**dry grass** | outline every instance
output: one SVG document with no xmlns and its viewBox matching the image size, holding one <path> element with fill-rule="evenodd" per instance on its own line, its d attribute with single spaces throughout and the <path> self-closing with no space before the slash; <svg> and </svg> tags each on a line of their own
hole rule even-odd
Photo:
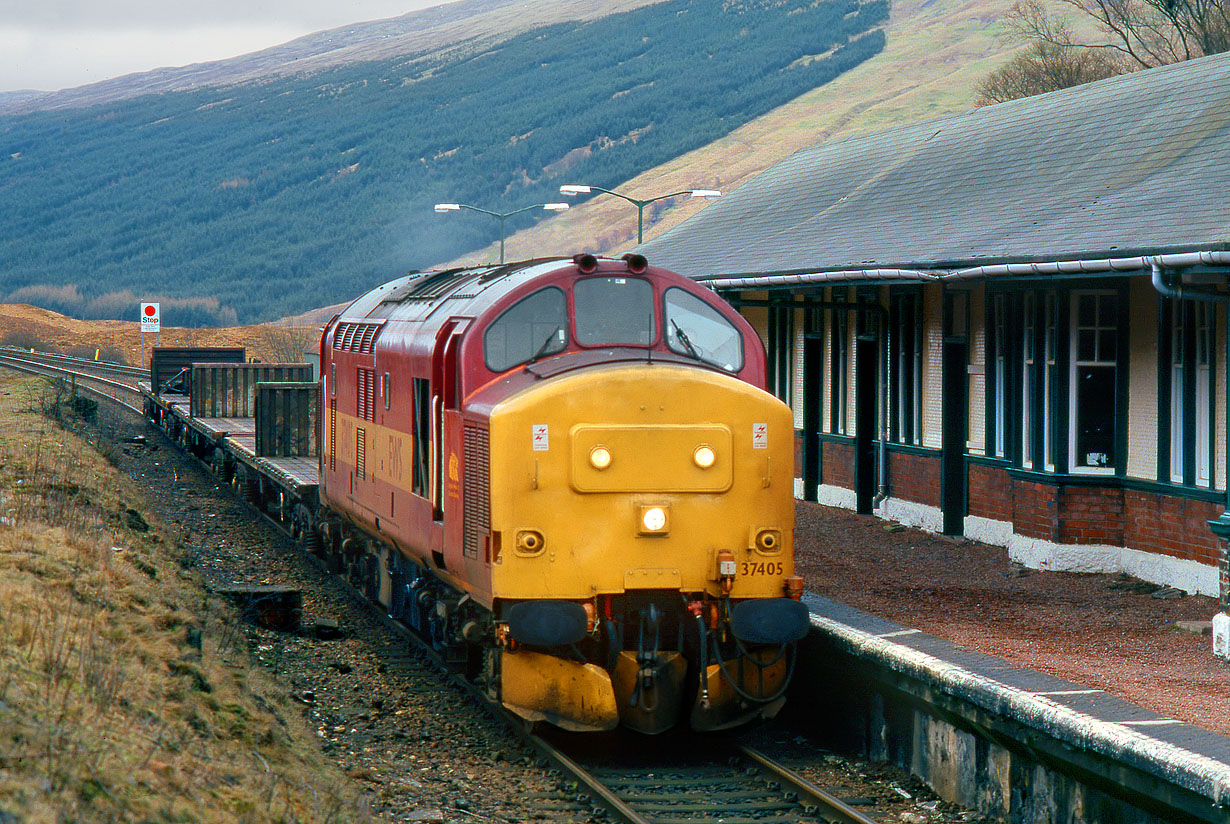
<svg viewBox="0 0 1230 824">
<path fill-rule="evenodd" d="M 249 661 L 244 636 L 231 610 L 210 600 L 178 561 L 176 541 L 143 515 L 139 495 L 94 448 L 35 412 L 42 383 L 0 374 L 0 819 L 30 822 L 196 821 L 209 822 L 368 821 L 343 777 L 328 766 L 286 695 Z"/>
<path fill-rule="evenodd" d="M 97 349 L 103 359 L 135 365 L 141 361 L 142 345 L 139 323 L 126 321 L 83 321 L 40 308 L 22 304 L 0 304 L 0 344 L 93 358 Z M 303 350 L 320 341 L 320 323 L 297 320 L 286 324 L 215 328 L 190 328 L 164 327 L 158 337 L 147 334 L 145 344 L 146 364 L 155 341 L 164 346 L 245 346 L 250 357 L 256 357 L 265 362 L 301 362 Z"/>
</svg>

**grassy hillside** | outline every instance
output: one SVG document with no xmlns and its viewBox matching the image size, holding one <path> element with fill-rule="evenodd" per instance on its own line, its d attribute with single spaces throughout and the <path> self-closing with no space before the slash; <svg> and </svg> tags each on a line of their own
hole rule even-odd
<svg viewBox="0 0 1230 824">
<path fill-rule="evenodd" d="M 999 22 L 1011 7 L 1013 0 L 894 0 L 883 51 L 826 85 L 810 91 L 708 145 L 631 178 L 616 188 L 639 198 L 701 186 L 732 191 L 778 161 L 812 145 L 973 108 L 977 82 L 1012 56 L 1014 48 L 1001 40 Z M 606 195 L 578 205 L 565 214 L 514 235 L 507 243 L 510 258 L 532 255 L 535 249 L 616 252 L 636 245 L 636 209 Z M 680 199 L 653 213 L 658 222 L 646 227 L 647 238 L 672 229 L 704 207 L 708 201 Z M 490 258 L 490 248 L 450 260 L 446 265 L 460 265 Z M 1074 27 L 1079 36 L 1095 36 L 1090 23 L 1074 19 Z M 593 182 L 577 178 L 573 183 Z"/>
<path fill-rule="evenodd" d="M 326 760 L 291 697 L 250 660 L 246 640 L 234 612 L 207 595 L 189 571 L 175 532 L 145 518 L 140 492 L 108 462 L 104 453 L 118 447 L 60 428 L 37 410 L 54 410 L 56 397 L 45 382 L 0 374 L 0 822 L 184 822 L 366 821 L 354 789 L 331 761 Z"/>
<path fill-rule="evenodd" d="M 502 212 L 558 197 L 558 186 L 575 178 L 609 188 L 704 145 L 856 66 L 882 49 L 886 2 L 783 0 L 670 0 L 617 15 L 535 29 L 491 47 L 343 66 L 305 76 L 139 98 L 95 107 L 0 118 L 0 241 L 7 251 L 0 274 L 0 297 L 94 317 L 130 317 L 138 299 L 165 298 L 164 321 L 174 325 L 260 320 L 342 300 L 411 268 L 426 266 L 484 245 L 498 233 L 494 220 L 470 213 L 436 216 L 431 204 L 448 199 Z M 529 213 L 509 222 L 510 230 L 534 222 Z"/>
</svg>

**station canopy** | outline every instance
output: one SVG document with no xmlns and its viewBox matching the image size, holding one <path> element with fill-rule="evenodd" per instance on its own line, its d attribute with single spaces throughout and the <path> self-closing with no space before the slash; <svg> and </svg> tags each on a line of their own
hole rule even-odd
<svg viewBox="0 0 1230 824">
<path fill-rule="evenodd" d="M 1230 55 L 1225 53 L 1033 97 L 979 108 L 961 114 L 816 146 L 782 161 L 667 234 L 638 248 L 651 262 L 697 278 L 889 267 L 930 270 L 1009 262 L 1046 261 L 1230 249 Z"/>
</svg>

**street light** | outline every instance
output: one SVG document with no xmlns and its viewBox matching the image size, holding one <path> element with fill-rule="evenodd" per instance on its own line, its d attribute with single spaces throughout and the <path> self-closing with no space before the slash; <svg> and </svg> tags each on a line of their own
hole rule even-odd
<svg viewBox="0 0 1230 824">
<path fill-rule="evenodd" d="M 638 209 L 638 246 L 643 240 L 643 210 L 645 206 L 656 201 L 687 194 L 691 197 L 721 197 L 721 191 L 698 189 L 680 191 L 643 200 L 630 197 L 621 193 L 595 186 L 567 184 L 560 187 L 560 193 L 565 195 L 572 196 L 579 194 L 587 194 L 593 191 L 613 195 L 636 205 Z"/>
<path fill-rule="evenodd" d="M 464 209 L 478 212 L 492 216 L 498 219 L 500 224 L 500 264 L 505 263 L 505 221 L 508 217 L 538 208 L 548 211 L 563 211 L 569 209 L 570 203 L 552 203 L 536 204 L 509 212 L 503 213 L 494 212 L 470 205 L 455 203 L 437 203 L 434 207 L 435 213 L 445 213 Z"/>
</svg>

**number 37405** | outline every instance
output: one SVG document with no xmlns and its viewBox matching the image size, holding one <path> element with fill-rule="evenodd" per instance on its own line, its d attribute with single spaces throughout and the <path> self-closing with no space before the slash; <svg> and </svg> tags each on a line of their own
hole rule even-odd
<svg viewBox="0 0 1230 824">
<path fill-rule="evenodd" d="M 745 561 L 741 562 L 740 573 L 743 576 L 751 576 L 780 575 L 784 574 L 784 566 L 782 562 L 753 562 Z"/>
</svg>

